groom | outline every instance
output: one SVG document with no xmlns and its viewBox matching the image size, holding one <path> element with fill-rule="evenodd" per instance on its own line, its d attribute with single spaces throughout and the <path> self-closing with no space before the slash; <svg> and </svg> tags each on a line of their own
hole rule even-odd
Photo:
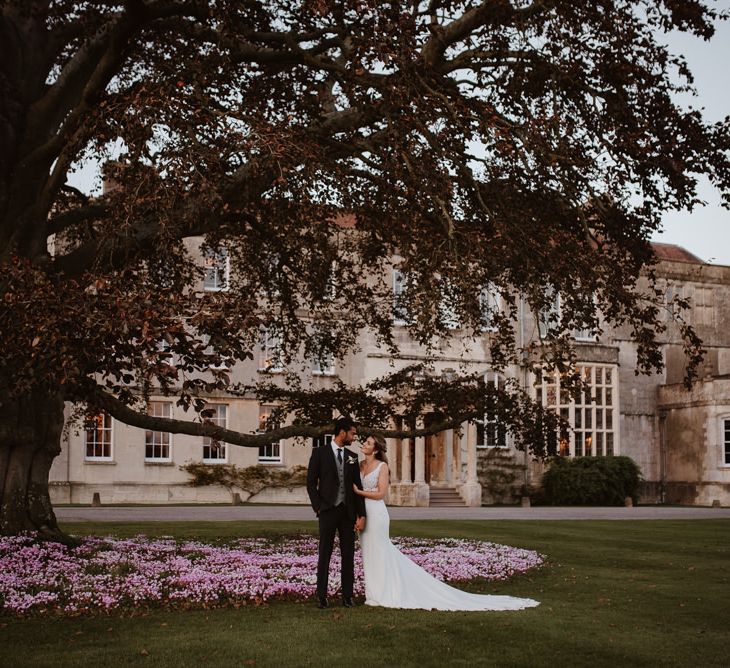
<svg viewBox="0 0 730 668">
<path fill-rule="evenodd" d="M 355 529 L 362 530 L 365 524 L 365 499 L 353 492 L 353 483 L 362 489 L 357 453 L 345 448 L 352 443 L 356 434 L 356 425 L 350 418 L 339 418 L 335 423 L 332 443 L 313 449 L 308 468 L 307 489 L 313 508 L 319 519 L 319 550 L 317 572 L 317 596 L 319 609 L 328 607 L 327 594 L 330 562 L 336 531 L 339 535 L 341 558 L 341 585 L 344 607 L 353 607 Z"/>
</svg>

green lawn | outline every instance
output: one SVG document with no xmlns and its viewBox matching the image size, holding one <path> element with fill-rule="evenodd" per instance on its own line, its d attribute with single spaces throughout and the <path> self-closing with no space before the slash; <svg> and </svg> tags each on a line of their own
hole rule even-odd
<svg viewBox="0 0 730 668">
<path fill-rule="evenodd" d="M 21 620 L 0 616 L 0 666 L 140 665 L 295 666 L 430 666 L 434 665 L 561 666 L 730 666 L 730 520 L 692 521 L 462 521 L 456 522 L 424 521 L 392 522 L 393 535 L 476 538 L 539 550 L 548 556 L 549 564 L 538 571 L 501 583 L 472 582 L 469 590 L 532 597 L 542 601 L 538 608 L 518 612 L 450 613 L 400 611 L 370 608 L 316 610 L 312 603 L 275 602 L 262 607 L 188 612 L 154 612 L 133 616 Z M 63 527 L 73 533 L 169 535 L 213 539 L 255 534 L 315 531 L 314 523 L 227 522 L 221 523 L 77 524 Z"/>
</svg>

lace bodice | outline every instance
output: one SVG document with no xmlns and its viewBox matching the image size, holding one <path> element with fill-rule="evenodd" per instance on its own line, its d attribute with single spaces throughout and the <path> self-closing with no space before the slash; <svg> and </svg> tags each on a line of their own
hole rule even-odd
<svg viewBox="0 0 730 668">
<path fill-rule="evenodd" d="M 365 491 L 375 491 L 378 487 L 378 474 L 383 462 L 380 462 L 373 471 L 361 477 L 362 484 Z"/>
</svg>

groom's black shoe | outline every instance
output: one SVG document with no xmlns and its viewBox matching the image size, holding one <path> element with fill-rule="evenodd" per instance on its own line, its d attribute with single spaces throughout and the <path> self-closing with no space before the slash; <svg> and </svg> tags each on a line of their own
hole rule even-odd
<svg viewBox="0 0 730 668">
<path fill-rule="evenodd" d="M 343 597 L 343 606 L 349 608 L 354 607 L 355 603 L 352 597 Z"/>
<path fill-rule="evenodd" d="M 328 600 L 325 598 L 319 598 L 318 596 L 318 602 L 317 607 L 320 609 L 325 609 L 329 607 Z"/>
</svg>

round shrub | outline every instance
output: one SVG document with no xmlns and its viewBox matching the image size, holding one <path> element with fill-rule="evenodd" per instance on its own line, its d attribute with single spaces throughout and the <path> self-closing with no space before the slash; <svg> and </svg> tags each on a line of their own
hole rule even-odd
<svg viewBox="0 0 730 668">
<path fill-rule="evenodd" d="M 625 456 L 607 457 L 584 457 L 568 458 L 560 456 L 553 458 L 543 476 L 542 483 L 545 502 L 551 505 L 623 505 L 626 497 L 631 497 L 635 504 L 637 501 L 638 490 L 642 477 L 638 465 L 630 458 Z"/>
</svg>

